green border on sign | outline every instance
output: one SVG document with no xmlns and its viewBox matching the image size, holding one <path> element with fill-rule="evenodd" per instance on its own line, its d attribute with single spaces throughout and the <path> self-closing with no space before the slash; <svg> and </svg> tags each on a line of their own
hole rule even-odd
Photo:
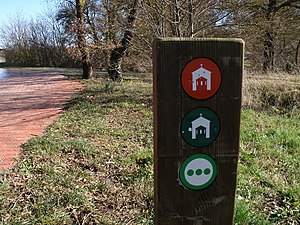
<svg viewBox="0 0 300 225">
<path fill-rule="evenodd" d="M 217 175 L 217 166 L 213 158 L 205 154 L 195 154 L 186 159 L 182 165 L 181 165 L 179 173 L 179 178 L 183 185 L 187 188 L 191 190 L 201 190 L 209 186 L 215 179 Z M 208 160 L 211 164 L 213 168 L 213 172 L 212 176 L 208 182 L 202 185 L 196 186 L 195 185 L 191 185 L 185 178 L 185 177 L 184 173 L 185 169 L 190 162 L 195 159 L 199 159 L 197 158 L 202 158 Z"/>
</svg>

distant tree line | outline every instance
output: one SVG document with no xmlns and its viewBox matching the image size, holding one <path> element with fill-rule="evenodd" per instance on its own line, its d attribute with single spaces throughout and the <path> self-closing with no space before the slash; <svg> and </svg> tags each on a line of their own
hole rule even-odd
<svg viewBox="0 0 300 225">
<path fill-rule="evenodd" d="M 15 18 L 2 28 L 0 35 L 5 44 L 7 61 L 15 65 L 32 66 L 83 67 L 83 78 L 89 78 L 93 76 L 93 68 L 107 70 L 111 79 L 118 81 L 122 80 L 122 70 L 147 71 L 151 69 L 151 49 L 153 38 L 158 37 L 166 37 L 217 38 L 221 37 L 226 38 L 234 37 L 244 39 L 246 46 L 246 58 L 249 69 L 265 71 L 284 70 L 291 72 L 299 70 L 300 26 L 300 0 L 147 0 L 55 0 L 57 7 L 52 13 L 45 14 L 34 21 L 25 21 L 20 18 Z"/>
<path fill-rule="evenodd" d="M 80 61 L 75 60 L 70 54 L 71 48 L 67 46 L 69 42 L 64 33 L 64 30 L 57 23 L 54 17 L 49 16 L 41 18 L 37 20 L 25 20 L 21 15 L 17 15 L 9 20 L 7 24 L 0 29 L 0 36 L 5 48 L 6 63 L 12 65 L 18 66 L 41 67 L 77 67 L 80 65 Z"/>
</svg>

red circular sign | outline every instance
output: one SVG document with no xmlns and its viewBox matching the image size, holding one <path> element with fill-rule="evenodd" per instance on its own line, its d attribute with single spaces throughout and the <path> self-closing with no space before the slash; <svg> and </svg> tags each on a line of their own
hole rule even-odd
<svg viewBox="0 0 300 225">
<path fill-rule="evenodd" d="M 220 86 L 221 82 L 221 73 L 219 68 L 216 63 L 209 59 L 205 58 L 198 58 L 189 62 L 184 68 L 182 73 L 181 80 L 182 86 L 186 93 L 190 96 L 197 99 L 206 99 L 214 95 L 218 90 Z"/>
</svg>

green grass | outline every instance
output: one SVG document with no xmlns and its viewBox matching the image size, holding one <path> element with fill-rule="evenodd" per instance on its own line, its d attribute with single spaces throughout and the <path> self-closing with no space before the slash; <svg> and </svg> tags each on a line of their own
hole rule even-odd
<svg viewBox="0 0 300 225">
<path fill-rule="evenodd" d="M 2 224 L 134 224 L 151 224 L 153 220 L 153 201 L 152 114 L 151 77 L 142 78 L 128 77 L 123 84 L 115 85 L 103 79 L 87 81 L 85 90 L 68 104 L 68 109 L 60 119 L 50 126 L 44 136 L 32 140 L 25 144 L 22 157 L 19 164 L 12 173 L 4 177 L 0 190 L 0 220 Z"/>
<path fill-rule="evenodd" d="M 238 190 L 237 192 L 238 200 L 242 205 L 247 203 L 249 207 L 256 210 L 251 211 L 259 214 L 263 213 L 266 219 L 272 224 L 298 224 L 300 217 L 300 175 L 299 171 L 300 163 L 300 118 L 299 114 L 292 116 L 278 115 L 268 112 L 257 112 L 253 110 L 245 110 L 242 115 L 241 140 L 241 146 L 238 181 Z"/>
<path fill-rule="evenodd" d="M 154 205 L 153 186 L 153 149 L 152 82 L 151 75 L 145 76 L 127 76 L 122 84 L 115 84 L 102 78 L 85 81 L 86 88 L 69 102 L 65 113 L 48 128 L 44 136 L 33 139 L 24 145 L 20 161 L 10 174 L 4 174 L 0 186 L 0 224 L 108 224 L 153 224 L 153 209 Z M 300 149 L 300 112 L 294 94 L 289 101 L 290 111 L 282 111 L 283 104 L 266 105 L 266 93 L 262 90 L 271 90 L 274 95 L 278 94 L 275 87 L 253 89 L 253 84 L 244 95 L 244 105 L 242 114 L 241 145 L 236 204 L 235 224 L 241 225 L 288 224 L 298 224 L 300 220 L 300 179 L 299 175 Z M 250 96 L 255 97 L 256 101 L 247 101 Z M 290 85 L 294 90 L 297 86 Z"/>
</svg>

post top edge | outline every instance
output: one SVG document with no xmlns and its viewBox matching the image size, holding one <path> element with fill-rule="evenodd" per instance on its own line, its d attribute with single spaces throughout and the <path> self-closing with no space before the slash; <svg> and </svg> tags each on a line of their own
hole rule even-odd
<svg viewBox="0 0 300 225">
<path fill-rule="evenodd" d="M 155 41 L 164 42 L 174 41 L 185 42 L 203 41 L 207 41 L 224 42 L 237 42 L 243 44 L 245 44 L 244 43 L 243 39 L 239 38 L 198 38 L 180 37 L 157 37 L 156 36 Z"/>
</svg>

